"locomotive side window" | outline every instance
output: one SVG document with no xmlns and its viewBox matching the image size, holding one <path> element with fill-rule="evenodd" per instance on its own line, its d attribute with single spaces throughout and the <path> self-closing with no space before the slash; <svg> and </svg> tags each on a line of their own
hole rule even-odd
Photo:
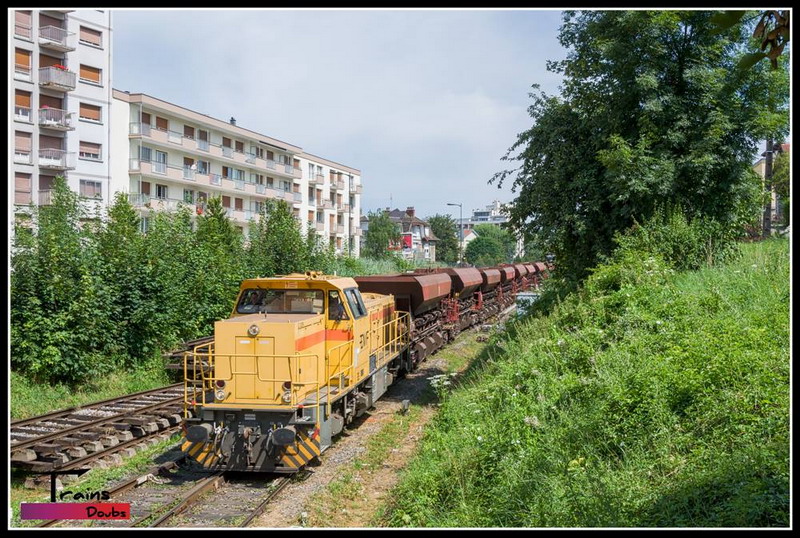
<svg viewBox="0 0 800 538">
<path fill-rule="evenodd" d="M 336 290 L 329 291 L 328 301 L 329 299 L 328 316 L 328 320 L 345 320 L 349 318 L 343 304 L 340 292 Z"/>
<path fill-rule="evenodd" d="M 344 291 L 352 312 L 355 319 L 358 319 L 365 316 L 367 312 L 366 308 L 362 300 L 358 289 L 354 288 L 351 288 Z"/>
<path fill-rule="evenodd" d="M 242 314 L 259 312 L 292 314 L 297 313 L 308 313 L 319 314 L 323 312 L 324 291 L 320 290 L 290 290 L 268 289 L 248 289 L 242 294 L 242 298 L 237 306 L 237 312 Z"/>
</svg>

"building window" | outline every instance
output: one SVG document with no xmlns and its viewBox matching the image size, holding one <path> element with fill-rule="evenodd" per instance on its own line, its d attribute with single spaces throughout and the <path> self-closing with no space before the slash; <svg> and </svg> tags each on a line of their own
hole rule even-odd
<svg viewBox="0 0 800 538">
<path fill-rule="evenodd" d="M 245 177 L 245 173 L 244 170 L 238 169 L 233 169 L 233 179 L 243 181 Z"/>
<path fill-rule="evenodd" d="M 21 164 L 32 164 L 31 152 L 32 144 L 32 135 L 33 134 L 19 131 L 15 131 L 15 149 L 14 162 Z"/>
<path fill-rule="evenodd" d="M 198 160 L 196 164 L 197 164 L 197 173 L 201 174 L 208 175 L 209 171 L 209 167 L 210 165 L 208 161 L 206 161 Z"/>
<path fill-rule="evenodd" d="M 15 78 L 20 78 L 26 80 L 30 80 L 31 76 L 31 52 L 24 49 L 16 48 L 15 51 Z"/>
<path fill-rule="evenodd" d="M 20 37 L 28 40 L 32 40 L 32 11 L 15 11 L 15 28 L 14 33 L 16 37 Z"/>
<path fill-rule="evenodd" d="M 156 125 L 155 127 L 157 130 L 166 131 L 168 130 L 168 120 L 165 118 L 160 117 L 156 116 Z"/>
<path fill-rule="evenodd" d="M 79 77 L 81 81 L 99 85 L 101 85 L 101 69 L 81 64 L 80 67 L 80 73 Z"/>
<path fill-rule="evenodd" d="M 79 157 L 83 159 L 97 160 L 101 160 L 101 144 L 98 144 L 89 142 L 79 141 Z"/>
<path fill-rule="evenodd" d="M 243 199 L 239 198 L 235 198 L 234 201 L 234 206 L 236 211 L 243 211 Z"/>
<path fill-rule="evenodd" d="M 32 201 L 31 174 L 25 173 L 15 172 L 15 204 L 22 205 L 30 204 Z"/>
<path fill-rule="evenodd" d="M 79 41 L 84 44 L 102 48 L 102 32 L 94 29 L 83 26 L 80 26 L 79 37 Z"/>
<path fill-rule="evenodd" d="M 81 179 L 80 182 L 80 196 L 86 198 L 102 198 L 102 183 L 98 181 L 85 180 Z"/>
<path fill-rule="evenodd" d="M 91 121 L 100 123 L 102 120 L 102 107 L 81 102 L 79 105 L 79 118 L 83 120 Z"/>
<path fill-rule="evenodd" d="M 193 140 L 195 136 L 195 128 L 187 125 L 184 125 L 184 137 L 188 139 L 192 139 Z"/>
<path fill-rule="evenodd" d="M 231 205 L 231 200 L 229 196 L 224 196 L 223 194 L 222 199 L 222 206 L 226 208 L 230 209 Z"/>
<path fill-rule="evenodd" d="M 274 180 L 273 178 L 268 176 L 267 179 L 267 186 L 270 188 L 274 188 Z"/>
<path fill-rule="evenodd" d="M 244 151 L 244 143 L 240 141 L 235 141 L 235 151 L 238 152 L 243 153 Z"/>
<path fill-rule="evenodd" d="M 167 199 L 168 197 L 168 188 L 166 185 L 156 184 L 156 198 L 161 199 Z"/>
<path fill-rule="evenodd" d="M 194 197 L 195 193 L 193 190 L 185 189 L 184 188 L 183 195 L 184 202 L 185 202 L 189 204 L 193 204 L 194 202 Z"/>
<path fill-rule="evenodd" d="M 31 93 L 23 90 L 15 90 L 15 104 L 14 119 L 18 121 L 31 122 Z"/>
</svg>

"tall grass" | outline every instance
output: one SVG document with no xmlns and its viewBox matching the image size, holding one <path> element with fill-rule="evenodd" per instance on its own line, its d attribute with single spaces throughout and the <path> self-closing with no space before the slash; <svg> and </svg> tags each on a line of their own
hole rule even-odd
<svg viewBox="0 0 800 538">
<path fill-rule="evenodd" d="M 570 296 L 548 315 L 517 324 L 484 360 L 472 367 L 461 387 L 450 395 L 395 492 L 386 523 L 397 526 L 468 527 L 749 527 L 786 526 L 789 522 L 789 257 L 786 239 L 744 245 L 740 256 L 725 265 L 677 274 L 656 257 L 623 257 L 596 270 L 581 293 Z"/>
</svg>

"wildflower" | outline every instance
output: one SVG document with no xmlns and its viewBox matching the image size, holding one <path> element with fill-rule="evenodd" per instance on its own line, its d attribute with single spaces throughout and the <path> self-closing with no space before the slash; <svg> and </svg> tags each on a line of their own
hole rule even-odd
<svg viewBox="0 0 800 538">
<path fill-rule="evenodd" d="M 484 441 L 483 440 L 483 437 L 481 436 L 477 436 L 477 440 L 480 442 Z"/>
<path fill-rule="evenodd" d="M 538 428 L 540 425 L 539 419 L 535 416 L 526 416 L 524 419 L 525 424 L 529 425 L 533 428 Z"/>
</svg>

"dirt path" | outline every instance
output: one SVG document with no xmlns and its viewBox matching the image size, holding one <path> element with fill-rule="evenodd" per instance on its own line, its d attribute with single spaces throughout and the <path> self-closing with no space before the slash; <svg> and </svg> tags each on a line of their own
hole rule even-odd
<svg viewBox="0 0 800 538">
<path fill-rule="evenodd" d="M 412 374 L 394 384 L 374 408 L 367 413 L 359 425 L 343 433 L 321 457 L 321 465 L 313 468 L 313 473 L 303 481 L 296 481 L 287 486 L 252 526 L 260 527 L 324 526 L 329 527 L 366 527 L 375 525 L 372 519 L 387 495 L 398 481 L 399 474 L 413 455 L 426 425 L 438 410 L 431 395 L 429 377 L 448 372 L 448 357 L 473 352 L 478 333 L 473 330 L 461 334 L 454 344 L 422 363 L 421 367 Z M 389 451 L 382 464 L 370 469 L 354 469 L 353 462 L 366 451 L 368 442 L 385 427 L 401 417 L 401 402 L 406 399 L 419 409 L 402 438 Z M 324 499 L 328 485 L 346 476 L 353 477 L 361 494 L 351 502 L 346 495 L 339 496 L 335 505 L 325 501 L 320 515 L 320 496 Z M 310 506 L 309 501 L 313 498 L 315 502 Z M 462 367 L 469 365 L 467 360 Z"/>
</svg>

